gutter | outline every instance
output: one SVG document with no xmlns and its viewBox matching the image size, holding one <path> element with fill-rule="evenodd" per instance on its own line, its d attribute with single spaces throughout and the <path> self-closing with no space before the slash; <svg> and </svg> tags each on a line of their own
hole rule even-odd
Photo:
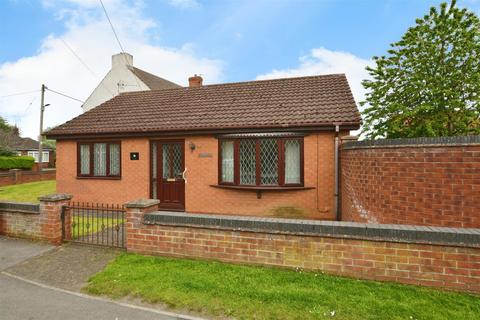
<svg viewBox="0 0 480 320">
<path fill-rule="evenodd" d="M 337 221 L 341 221 L 341 217 L 339 209 L 339 136 L 340 124 L 335 124 L 334 153 L 334 213 Z"/>
<path fill-rule="evenodd" d="M 208 128 L 198 129 L 183 130 L 149 131 L 111 132 L 75 133 L 54 133 L 45 132 L 44 134 L 48 139 L 67 140 L 91 139 L 104 138 L 119 138 L 142 137 L 149 137 L 178 136 L 207 135 L 211 134 L 215 135 L 235 133 L 247 133 L 270 132 L 278 132 L 282 131 L 293 132 L 302 131 L 309 132 L 334 130 L 336 126 L 331 124 L 321 125 L 315 125 L 285 126 L 265 126 L 245 128 L 246 127 L 229 127 L 213 129 Z M 360 127 L 359 123 L 341 123 L 341 128 L 347 130 L 356 130 Z"/>
</svg>

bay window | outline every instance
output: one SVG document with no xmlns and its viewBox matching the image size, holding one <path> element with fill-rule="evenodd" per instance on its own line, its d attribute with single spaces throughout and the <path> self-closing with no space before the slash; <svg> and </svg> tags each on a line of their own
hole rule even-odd
<svg viewBox="0 0 480 320">
<path fill-rule="evenodd" d="M 121 161 L 120 142 L 80 142 L 77 147 L 77 176 L 82 177 L 119 178 L 121 175 Z"/>
<path fill-rule="evenodd" d="M 293 137 L 260 137 L 256 138 L 234 138 L 230 139 L 224 138 L 220 139 L 219 144 L 219 184 L 224 185 L 252 186 L 259 187 L 263 186 L 267 187 L 284 186 L 303 186 L 303 138 Z"/>
</svg>

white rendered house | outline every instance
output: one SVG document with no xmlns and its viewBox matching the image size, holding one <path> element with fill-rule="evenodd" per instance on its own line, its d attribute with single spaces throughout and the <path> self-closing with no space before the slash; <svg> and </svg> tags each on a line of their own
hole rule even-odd
<svg viewBox="0 0 480 320">
<path fill-rule="evenodd" d="M 180 86 L 172 82 L 137 68 L 133 66 L 133 56 L 127 53 L 120 53 L 112 56 L 112 66 L 110 70 L 90 95 L 82 106 L 84 112 L 85 112 L 93 108 L 123 92 L 137 91 L 154 90 L 180 87 Z"/>
</svg>

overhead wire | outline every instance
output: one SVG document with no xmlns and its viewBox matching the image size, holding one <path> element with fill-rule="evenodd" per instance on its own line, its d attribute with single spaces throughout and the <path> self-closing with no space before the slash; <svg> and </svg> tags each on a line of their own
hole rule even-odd
<svg viewBox="0 0 480 320">
<path fill-rule="evenodd" d="M 65 46 L 78 60 L 91 74 L 94 78 L 98 79 L 98 77 L 95 73 L 84 61 L 75 51 L 66 41 L 60 38 L 60 39 Z M 102 82 L 104 81 L 100 81 L 100 85 L 103 86 L 106 91 L 108 91 L 114 98 L 115 94 Z"/>
<path fill-rule="evenodd" d="M 79 102 L 83 103 L 85 102 L 81 100 L 73 97 L 71 96 L 57 91 L 49 88 L 48 87 L 44 88 L 49 91 L 65 97 Z"/>
<path fill-rule="evenodd" d="M 116 31 L 112 23 L 105 6 L 102 0 L 99 0 L 104 12 L 107 19 L 113 32 L 117 42 L 120 48 L 126 63 L 127 66 L 128 64 L 128 62 L 124 54 L 125 52 L 125 51 L 120 41 Z M 141 89 L 140 83 L 139 82 L 136 76 L 134 78 L 136 82 L 139 89 Z"/>
<path fill-rule="evenodd" d="M 0 98 L 5 98 L 15 96 L 24 95 L 34 93 L 40 91 L 40 90 L 36 89 L 38 90 L 33 90 L 29 91 L 21 92 L 14 93 L 0 96 Z"/>
</svg>

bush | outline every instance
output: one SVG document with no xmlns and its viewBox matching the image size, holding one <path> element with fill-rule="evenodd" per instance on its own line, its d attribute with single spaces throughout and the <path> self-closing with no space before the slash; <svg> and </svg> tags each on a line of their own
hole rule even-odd
<svg viewBox="0 0 480 320">
<path fill-rule="evenodd" d="M 13 151 L 8 149 L 8 148 L 1 146 L 0 147 L 0 156 L 16 156 L 16 153 Z"/>
<path fill-rule="evenodd" d="M 34 164 L 34 158 L 29 156 L 16 156 L 12 157 L 0 156 L 0 170 L 19 169 L 24 169 L 31 170 Z"/>
</svg>

